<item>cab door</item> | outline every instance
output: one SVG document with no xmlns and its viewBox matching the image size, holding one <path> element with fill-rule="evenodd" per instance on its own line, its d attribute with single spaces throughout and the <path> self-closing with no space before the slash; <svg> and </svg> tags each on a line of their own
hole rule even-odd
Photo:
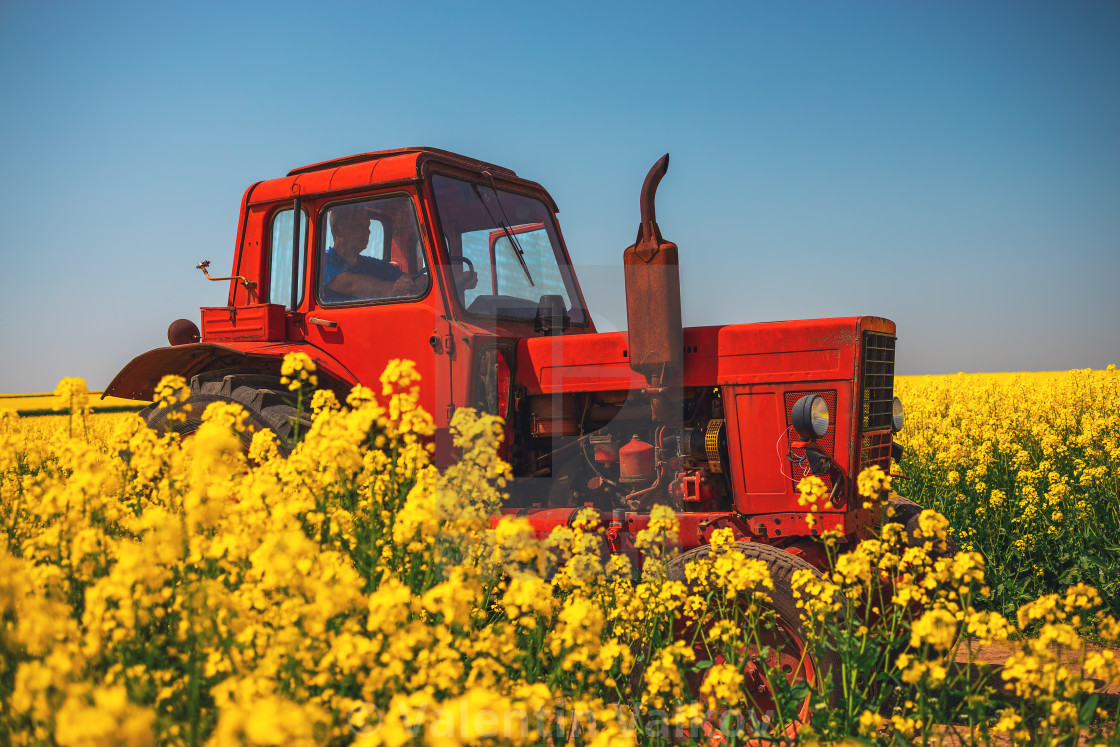
<svg viewBox="0 0 1120 747">
<path fill-rule="evenodd" d="M 336 358 L 380 398 L 380 377 L 394 359 L 413 361 L 420 376 L 421 405 L 434 417 L 436 428 L 447 430 L 451 394 L 444 340 L 448 333 L 445 304 L 432 275 L 431 251 L 420 229 L 414 193 L 400 190 L 326 202 L 318 208 L 304 327 L 307 341 Z"/>
</svg>

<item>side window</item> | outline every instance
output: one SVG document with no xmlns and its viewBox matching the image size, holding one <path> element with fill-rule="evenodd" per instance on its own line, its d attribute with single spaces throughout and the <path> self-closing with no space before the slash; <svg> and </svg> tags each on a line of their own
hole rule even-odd
<svg viewBox="0 0 1120 747">
<path fill-rule="evenodd" d="M 292 309 L 293 253 L 293 210 L 289 208 L 278 212 L 273 216 L 269 260 L 269 292 L 268 299 L 270 303 L 284 304 L 287 309 Z M 297 308 L 303 297 L 303 287 L 302 278 L 305 277 L 308 221 L 306 213 L 301 212 L 298 266 L 298 273 L 296 277 Z"/>
<path fill-rule="evenodd" d="M 335 205 L 324 211 L 318 292 L 322 302 L 328 304 L 361 302 L 374 300 L 417 298 L 429 289 L 430 279 L 412 199 L 403 194 Z"/>
</svg>

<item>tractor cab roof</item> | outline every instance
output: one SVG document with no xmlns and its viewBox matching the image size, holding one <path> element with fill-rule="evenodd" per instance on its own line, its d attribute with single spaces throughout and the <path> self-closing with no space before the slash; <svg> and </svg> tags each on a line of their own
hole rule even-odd
<svg viewBox="0 0 1120 747">
<path fill-rule="evenodd" d="M 521 179 L 511 169 L 444 150 L 426 147 L 411 147 L 351 155 L 293 169 L 284 177 L 262 181 L 251 189 L 249 204 L 256 204 L 291 198 L 297 194 L 307 197 L 316 194 L 343 192 L 378 185 L 400 184 L 419 181 L 426 165 L 433 162 L 476 173 L 488 172 L 494 179 L 517 182 L 548 195 L 539 184 Z M 548 201 L 554 212 L 557 208 L 549 196 Z"/>
<path fill-rule="evenodd" d="M 485 170 L 500 172 L 504 175 L 517 177 L 512 170 L 493 164 L 464 156 L 445 150 L 427 147 L 411 147 L 371 152 L 342 157 L 297 168 L 287 172 L 289 176 L 385 159 L 399 160 L 408 163 L 417 163 L 422 155 L 427 154 L 439 159 L 458 163 L 475 170 Z"/>
</svg>

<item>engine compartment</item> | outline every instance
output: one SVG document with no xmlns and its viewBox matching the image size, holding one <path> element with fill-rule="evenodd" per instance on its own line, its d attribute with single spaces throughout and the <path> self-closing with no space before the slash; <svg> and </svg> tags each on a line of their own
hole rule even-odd
<svg viewBox="0 0 1120 747">
<path fill-rule="evenodd" d="M 728 462 L 726 429 L 721 392 L 718 387 L 697 387 L 678 390 L 679 396 L 670 398 L 657 419 L 651 417 L 652 400 L 641 391 L 613 391 L 529 396 L 515 391 L 513 416 L 510 423 L 516 434 L 510 454 L 516 477 L 510 491 L 510 506 L 552 508 L 590 506 L 602 510 L 647 510 L 654 504 L 666 504 L 678 511 L 720 511 L 732 509 L 731 492 L 726 466 Z"/>
</svg>

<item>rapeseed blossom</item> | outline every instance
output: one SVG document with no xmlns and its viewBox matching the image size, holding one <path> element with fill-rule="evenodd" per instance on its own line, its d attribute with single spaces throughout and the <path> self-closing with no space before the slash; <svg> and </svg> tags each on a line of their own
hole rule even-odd
<svg viewBox="0 0 1120 747">
<path fill-rule="evenodd" d="M 968 722 L 977 743 L 998 732 L 1025 743 L 1092 729 L 1091 682 L 1120 677 L 1114 651 L 1085 643 L 1085 631 L 1111 645 L 1120 635 L 1107 590 L 1080 579 L 1004 612 L 981 608 L 989 593 L 991 559 L 971 549 L 947 556 L 948 521 L 937 512 L 922 513 L 913 539 L 897 523 L 857 545 L 822 542 L 830 563 L 823 573 L 790 559 L 789 572 L 777 573 L 728 527 L 715 529 L 704 552 L 680 553 L 680 530 L 672 509 L 657 505 L 635 541 L 645 552 L 640 572 L 626 555 L 606 557 L 601 517 L 590 509 L 546 538 L 521 518 L 493 519 L 512 472 L 499 454 L 503 422 L 471 411 L 456 412 L 450 434 L 463 459 L 441 470 L 431 460 L 432 417 L 420 408 L 415 365 L 396 360 L 374 390 L 358 386 L 344 399 L 316 391 L 314 361 L 293 356 L 283 371 L 297 402 L 307 402 L 311 422 L 287 457 L 269 432 L 251 433 L 244 412 L 224 402 L 188 416 L 200 422 L 192 438 L 155 433 L 134 415 L 90 415 L 78 379 L 58 387 L 71 413 L 46 419 L 0 415 L 0 733 L 13 744 L 665 744 L 791 740 L 802 726 L 832 744 L 858 734 L 886 745 L 926 739 L 944 724 Z M 1009 459 L 1035 492 L 999 490 L 1008 505 L 1033 495 L 1041 522 L 1100 510 L 1081 482 L 1097 486 L 1110 479 L 1084 447 L 1077 479 L 1067 477 L 1060 457 Z M 1017 646 L 1000 676 L 980 685 L 962 681 L 952 662 L 969 657 L 976 641 Z M 998 482 L 998 452 L 991 445 L 986 463 L 959 461 L 963 491 Z M 190 389 L 182 378 L 167 378 L 157 388 L 157 404 L 185 418 Z M 880 502 L 891 484 L 884 473 L 867 472 L 857 478 L 867 503 Z M 824 483 L 804 481 L 804 511 L 826 508 Z M 1112 422 L 1087 413 L 1080 425 L 1106 446 Z M 995 706 L 999 690 L 1021 696 L 1021 707 Z M 1039 437 L 1056 456 L 1063 444 L 1043 433 Z"/>
<path fill-rule="evenodd" d="M 1011 374 L 899 377 L 895 389 L 907 408 L 906 428 L 897 436 L 906 449 L 899 469 L 909 496 L 946 517 L 961 548 L 982 552 L 987 561 L 987 581 L 994 591 L 989 605 L 1009 616 L 1024 602 L 1080 582 L 1095 585 L 1112 614 L 1120 614 L 1120 558 L 1109 549 L 1120 544 L 1120 374 L 1114 364 L 1103 371 L 1080 370 L 1048 374 Z"/>
</svg>

